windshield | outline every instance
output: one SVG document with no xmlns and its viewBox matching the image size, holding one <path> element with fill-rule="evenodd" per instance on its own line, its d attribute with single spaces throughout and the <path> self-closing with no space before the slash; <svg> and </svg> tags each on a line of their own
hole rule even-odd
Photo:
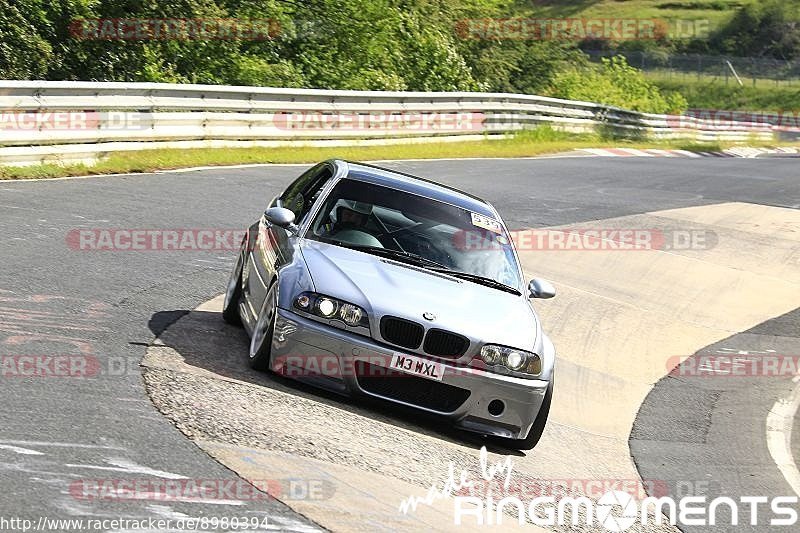
<svg viewBox="0 0 800 533">
<path fill-rule="evenodd" d="M 520 284 L 519 271 L 508 235 L 499 221 L 481 214 L 429 198 L 359 181 L 343 179 L 333 189 L 307 231 L 306 238 L 357 249 L 383 256 L 393 256 L 402 261 L 416 256 L 419 263 L 428 268 L 443 267 L 454 271 L 483 277 L 519 290 Z"/>
</svg>

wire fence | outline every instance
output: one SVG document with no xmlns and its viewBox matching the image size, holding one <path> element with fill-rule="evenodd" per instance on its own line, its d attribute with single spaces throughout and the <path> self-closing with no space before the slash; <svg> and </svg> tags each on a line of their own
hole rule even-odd
<svg viewBox="0 0 800 533">
<path fill-rule="evenodd" d="M 601 58 L 622 55 L 626 57 L 629 64 L 642 70 L 650 77 L 687 83 L 696 82 L 758 87 L 766 85 L 781 86 L 800 86 L 800 61 L 787 61 L 768 58 L 746 57 L 730 57 L 715 55 L 689 54 L 672 54 L 661 51 L 629 51 L 619 52 L 602 50 L 586 51 L 592 61 L 599 62 Z"/>
</svg>

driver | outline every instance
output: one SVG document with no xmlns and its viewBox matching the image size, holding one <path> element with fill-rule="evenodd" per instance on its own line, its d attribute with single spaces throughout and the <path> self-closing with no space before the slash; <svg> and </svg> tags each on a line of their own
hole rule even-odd
<svg viewBox="0 0 800 533">
<path fill-rule="evenodd" d="M 348 230 L 354 230 L 367 231 L 367 222 L 372 212 L 373 207 L 370 203 L 339 200 L 334 206 L 329 216 L 330 221 L 322 226 L 324 233 L 328 235 L 333 235 L 341 231 Z"/>
</svg>

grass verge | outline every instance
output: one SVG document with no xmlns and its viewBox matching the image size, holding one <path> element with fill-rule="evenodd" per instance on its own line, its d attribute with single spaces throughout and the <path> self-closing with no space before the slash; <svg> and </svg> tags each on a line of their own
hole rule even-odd
<svg viewBox="0 0 800 533">
<path fill-rule="evenodd" d="M 534 3 L 536 17 L 562 17 L 607 18 L 611 16 L 622 19 L 643 19 L 650 18 L 662 20 L 699 20 L 707 21 L 710 28 L 714 29 L 727 22 L 734 14 L 737 7 L 757 0 L 577 0 L 570 2 L 551 0 L 540 0 Z"/>
<path fill-rule="evenodd" d="M 264 163 L 311 163 L 331 158 L 366 161 L 374 160 L 497 157 L 526 157 L 565 152 L 582 148 L 622 147 L 637 148 L 682 149 L 693 151 L 718 151 L 728 146 L 718 143 L 697 143 L 690 141 L 633 141 L 604 139 L 600 136 L 587 134 L 578 135 L 555 131 L 546 126 L 523 132 L 511 138 L 455 142 L 362 146 L 324 147 L 236 148 L 198 149 L 163 149 L 113 153 L 93 166 L 78 164 L 65 166 L 50 164 L 21 167 L 0 167 L 0 179 L 46 178 L 108 174 L 139 173 L 202 166 L 217 166 Z M 754 146 L 760 143 L 747 143 Z"/>
<path fill-rule="evenodd" d="M 730 110 L 775 111 L 791 112 L 796 115 L 800 107 L 800 85 L 776 85 L 768 80 L 759 80 L 759 86 L 753 87 L 746 79 L 743 87 L 733 84 L 725 84 L 713 79 L 672 79 L 646 74 L 646 78 L 654 83 L 662 90 L 680 92 L 687 100 L 690 108 Z"/>
</svg>

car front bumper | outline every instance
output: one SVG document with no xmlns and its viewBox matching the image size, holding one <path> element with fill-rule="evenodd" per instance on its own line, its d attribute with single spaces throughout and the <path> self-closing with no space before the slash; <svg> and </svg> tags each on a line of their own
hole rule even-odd
<svg viewBox="0 0 800 533">
<path fill-rule="evenodd" d="M 392 356 L 402 351 L 376 343 L 373 339 L 315 321 L 283 309 L 278 309 L 272 344 L 272 369 L 280 374 L 346 395 L 363 394 L 449 418 L 455 427 L 482 434 L 517 439 L 526 437 L 541 407 L 549 382 L 545 380 L 527 379 L 501 375 L 469 367 L 457 367 L 444 360 L 407 354 L 444 364 L 442 381 L 387 370 Z M 497 407 L 502 404 L 502 412 L 497 413 Z"/>
</svg>

